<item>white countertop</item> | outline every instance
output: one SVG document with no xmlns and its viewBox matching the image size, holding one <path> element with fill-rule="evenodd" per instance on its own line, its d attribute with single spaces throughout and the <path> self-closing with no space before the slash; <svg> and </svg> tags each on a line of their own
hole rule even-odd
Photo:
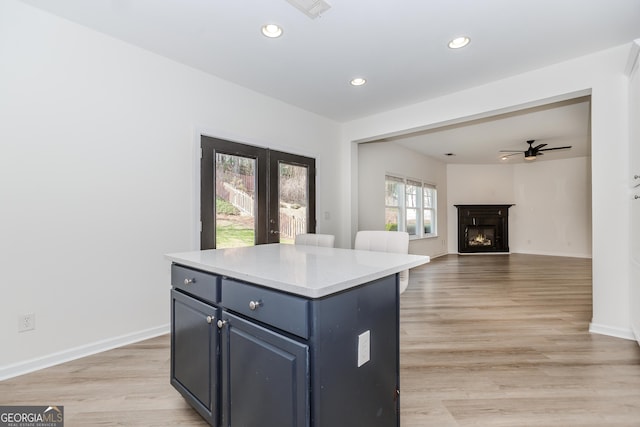
<svg viewBox="0 0 640 427">
<path fill-rule="evenodd" d="M 275 289 L 311 298 L 319 298 L 338 292 L 411 268 L 430 262 L 429 256 L 412 255 L 300 245 L 270 244 L 239 248 L 207 250 L 167 254 L 166 257 L 175 263 L 253 283 Z"/>
</svg>

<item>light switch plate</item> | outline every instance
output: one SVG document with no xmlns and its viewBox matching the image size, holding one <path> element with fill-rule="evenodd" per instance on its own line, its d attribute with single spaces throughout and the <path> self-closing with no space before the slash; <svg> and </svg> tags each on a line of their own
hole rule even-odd
<svg viewBox="0 0 640 427">
<path fill-rule="evenodd" d="M 358 359 L 357 366 L 360 367 L 366 363 L 370 360 L 370 330 L 367 330 L 358 336 Z"/>
</svg>

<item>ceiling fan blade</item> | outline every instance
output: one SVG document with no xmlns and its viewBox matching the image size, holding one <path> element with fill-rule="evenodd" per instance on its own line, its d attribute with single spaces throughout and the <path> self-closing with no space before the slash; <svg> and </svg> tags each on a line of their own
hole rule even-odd
<svg viewBox="0 0 640 427">
<path fill-rule="evenodd" d="M 516 152 L 513 152 L 510 154 L 501 155 L 500 158 L 507 158 L 513 156 L 522 154 L 522 152 L 520 151 Z"/>
<path fill-rule="evenodd" d="M 538 150 L 541 151 L 548 151 L 555 150 L 568 149 L 572 147 L 570 146 L 565 146 L 561 147 L 555 147 Z"/>
<path fill-rule="evenodd" d="M 547 145 L 548 144 L 545 143 L 541 144 L 537 145 L 539 146 L 533 147 L 533 150 L 537 151 L 541 149 L 543 147 Z"/>
<path fill-rule="evenodd" d="M 521 153 L 524 151 L 520 150 L 501 150 L 498 152 L 513 153 Z"/>
</svg>

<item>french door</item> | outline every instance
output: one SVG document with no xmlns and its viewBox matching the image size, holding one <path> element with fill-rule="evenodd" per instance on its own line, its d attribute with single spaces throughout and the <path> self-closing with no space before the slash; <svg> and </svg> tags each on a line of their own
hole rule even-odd
<svg viewBox="0 0 640 427">
<path fill-rule="evenodd" d="M 315 232 L 315 159 L 269 149 L 203 136 L 201 140 L 202 157 L 201 162 L 201 249 L 238 247 L 269 243 L 292 243 L 296 234 Z"/>
</svg>

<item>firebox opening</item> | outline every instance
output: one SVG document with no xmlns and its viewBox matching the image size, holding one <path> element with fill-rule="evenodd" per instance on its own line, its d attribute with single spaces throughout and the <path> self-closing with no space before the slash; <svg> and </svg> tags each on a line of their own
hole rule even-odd
<svg viewBox="0 0 640 427">
<path fill-rule="evenodd" d="M 486 227 L 472 227 L 468 229 L 468 246 L 490 246 L 494 245 L 495 239 L 495 229 Z"/>
</svg>

